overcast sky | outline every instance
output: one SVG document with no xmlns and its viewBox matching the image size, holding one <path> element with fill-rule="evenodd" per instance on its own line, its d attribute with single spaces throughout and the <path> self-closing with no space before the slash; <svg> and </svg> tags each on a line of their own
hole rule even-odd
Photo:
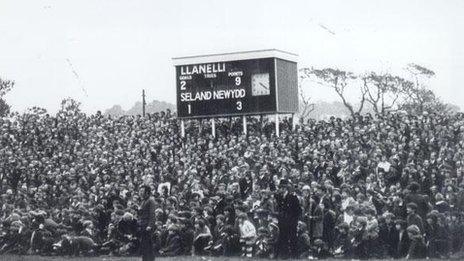
<svg viewBox="0 0 464 261">
<path fill-rule="evenodd" d="M 336 67 L 360 73 L 371 70 L 401 74 L 404 67 L 411 61 L 436 71 L 436 78 L 430 82 L 431 87 L 444 100 L 464 108 L 464 93 L 461 83 L 464 78 L 464 0 L 435 1 L 431 0 L 411 1 L 398 0 L 378 1 L 370 0 L 348 1 L 262 1 L 238 0 L 224 1 L 86 0 L 71 1 L 65 0 L 0 0 L 0 77 L 16 81 L 16 86 L 6 98 L 14 110 L 21 111 L 34 105 L 57 111 L 61 98 L 72 97 L 82 102 L 82 107 L 87 113 L 106 109 L 117 103 L 127 109 L 140 99 L 142 89 L 146 90 L 148 100 L 156 99 L 175 103 L 174 69 L 170 58 L 179 56 L 275 48 L 299 54 L 299 66 Z M 305 91 L 316 100 L 336 100 L 331 90 L 314 84 L 307 84 Z"/>
</svg>

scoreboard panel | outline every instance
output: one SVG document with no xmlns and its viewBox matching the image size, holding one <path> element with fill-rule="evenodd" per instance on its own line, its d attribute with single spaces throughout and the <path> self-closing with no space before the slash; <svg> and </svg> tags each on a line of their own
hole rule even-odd
<svg viewBox="0 0 464 261">
<path fill-rule="evenodd" d="M 237 60 L 237 56 L 205 57 L 191 59 L 187 58 L 176 58 L 183 60 L 176 65 L 177 116 L 181 118 L 198 118 L 231 116 L 279 113 L 278 95 L 285 95 L 287 99 L 279 99 L 285 102 L 294 103 L 290 106 L 280 106 L 286 109 L 290 108 L 290 113 L 295 112 L 292 108 L 298 108 L 297 86 L 287 80 L 296 78 L 296 63 L 289 61 L 279 60 L 271 55 L 261 55 L 256 57 L 256 52 L 251 55 L 244 55 Z M 276 68 L 281 64 L 287 65 L 281 68 Z M 296 95 L 287 95 L 287 93 L 296 93 Z M 278 82 L 277 75 L 282 78 Z M 286 63 L 295 65 L 289 67 Z M 282 85 L 280 91 L 277 85 Z M 287 74 L 293 74 L 289 78 Z"/>
</svg>

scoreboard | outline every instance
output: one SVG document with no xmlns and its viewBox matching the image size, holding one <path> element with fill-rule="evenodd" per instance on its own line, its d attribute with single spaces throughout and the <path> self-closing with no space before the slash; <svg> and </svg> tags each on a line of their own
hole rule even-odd
<svg viewBox="0 0 464 261">
<path fill-rule="evenodd" d="M 295 113 L 298 108 L 298 98 L 297 75 L 296 55 L 276 50 L 264 50 L 258 51 L 189 57 L 173 58 L 176 71 L 177 115 L 181 118 L 197 118 L 284 113 Z"/>
</svg>

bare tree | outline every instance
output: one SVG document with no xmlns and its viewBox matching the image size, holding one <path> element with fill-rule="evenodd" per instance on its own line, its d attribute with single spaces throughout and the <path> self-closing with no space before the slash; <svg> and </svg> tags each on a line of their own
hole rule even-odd
<svg viewBox="0 0 464 261">
<path fill-rule="evenodd" d="M 307 97 L 303 92 L 304 91 L 300 90 L 300 103 L 301 101 L 300 121 L 302 121 L 307 118 L 308 118 L 311 112 L 314 111 L 315 107 L 315 104 L 311 102 L 311 97 Z"/>
<path fill-rule="evenodd" d="M 301 124 L 305 119 L 309 118 L 310 113 L 315 110 L 315 104 L 311 102 L 311 97 L 309 97 L 304 93 L 302 85 L 304 80 L 305 80 L 305 76 L 300 76 L 300 80 L 298 85 L 299 93 L 299 101 L 300 106 L 299 111 L 299 118 Z"/>
<path fill-rule="evenodd" d="M 366 94 L 366 101 L 371 104 L 374 111 L 378 114 L 383 115 L 386 111 L 390 111 L 396 109 L 399 104 L 398 103 L 404 96 L 404 90 L 414 84 L 409 81 L 404 79 L 398 76 L 394 76 L 388 73 L 384 74 L 378 74 L 374 72 L 370 72 L 362 77 L 363 85 L 364 90 Z"/>
<path fill-rule="evenodd" d="M 412 76 L 415 82 L 409 84 L 402 89 L 402 91 L 406 97 L 406 100 L 403 106 L 405 108 L 414 108 L 414 110 L 421 112 L 427 110 L 428 107 L 435 107 L 441 103 L 441 102 L 432 90 L 428 89 L 424 83 L 425 80 L 435 76 L 435 72 L 429 69 L 419 65 L 412 63 L 405 68 Z"/>
<path fill-rule="evenodd" d="M 435 72 L 427 68 L 420 65 L 414 63 L 410 63 L 406 68 L 407 71 L 412 75 L 415 80 L 416 89 L 417 88 L 425 87 L 421 81 L 422 80 L 430 78 L 435 76 Z"/>
<path fill-rule="evenodd" d="M 318 69 L 313 69 L 305 68 L 301 70 L 304 76 L 309 78 L 314 77 L 322 81 L 320 84 L 328 86 L 335 90 L 335 91 L 342 101 L 344 105 L 349 111 L 352 117 L 354 117 L 361 112 L 364 106 L 366 99 L 366 92 L 363 86 L 360 87 L 361 97 L 360 95 L 359 105 L 357 108 L 347 100 L 345 92 L 348 86 L 348 83 L 357 79 L 357 76 L 350 72 L 337 69 L 330 68 Z"/>
</svg>

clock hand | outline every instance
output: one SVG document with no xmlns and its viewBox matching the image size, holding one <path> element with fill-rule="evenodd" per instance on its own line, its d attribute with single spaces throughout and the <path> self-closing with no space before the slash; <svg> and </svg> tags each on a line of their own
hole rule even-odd
<svg viewBox="0 0 464 261">
<path fill-rule="evenodd" d="M 269 89 L 269 87 L 265 85 L 260 82 L 259 84 L 267 90 Z"/>
</svg>

